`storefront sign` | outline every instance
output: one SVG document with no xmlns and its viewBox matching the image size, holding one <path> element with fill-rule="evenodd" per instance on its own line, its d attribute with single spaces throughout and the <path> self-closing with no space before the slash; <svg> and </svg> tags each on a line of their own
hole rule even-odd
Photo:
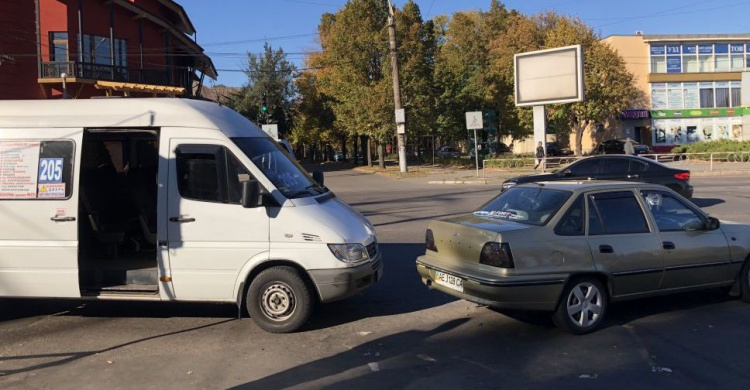
<svg viewBox="0 0 750 390">
<path fill-rule="evenodd" d="M 683 45 L 682 48 L 684 54 L 696 54 L 697 52 L 697 50 L 696 45 Z"/>
<path fill-rule="evenodd" d="M 630 109 L 632 110 L 624 110 L 621 115 L 621 119 L 647 119 L 651 117 L 651 112 L 648 110 Z"/>
<path fill-rule="evenodd" d="M 718 117 L 735 116 L 750 115 L 750 109 L 736 108 L 714 108 L 712 109 L 696 109 L 674 110 L 652 110 L 650 115 L 654 118 L 670 118 L 693 117 Z"/>
<path fill-rule="evenodd" d="M 731 44 L 730 47 L 730 52 L 734 54 L 735 53 L 744 53 L 744 45 L 740 44 Z"/>
<path fill-rule="evenodd" d="M 699 54 L 712 54 L 713 52 L 713 46 L 711 45 L 698 45 L 698 50 Z"/>
<path fill-rule="evenodd" d="M 653 55 L 664 55 L 665 53 L 665 46 L 661 45 L 654 45 L 650 46 L 650 54 Z"/>
</svg>

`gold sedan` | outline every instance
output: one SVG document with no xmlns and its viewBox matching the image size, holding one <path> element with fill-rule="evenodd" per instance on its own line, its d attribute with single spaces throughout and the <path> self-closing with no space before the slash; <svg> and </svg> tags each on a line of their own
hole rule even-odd
<svg viewBox="0 0 750 390">
<path fill-rule="evenodd" d="M 548 311 L 558 327 L 575 334 L 589 333 L 601 326 L 610 302 L 703 288 L 731 286 L 731 294 L 740 296 L 743 301 L 750 302 L 750 226 L 728 222 L 721 223 L 678 194 L 662 186 L 638 183 L 588 181 L 584 182 L 543 182 L 512 187 L 470 214 L 431 222 L 426 232 L 426 253 L 417 259 L 417 269 L 426 286 L 460 298 L 496 308 Z"/>
</svg>

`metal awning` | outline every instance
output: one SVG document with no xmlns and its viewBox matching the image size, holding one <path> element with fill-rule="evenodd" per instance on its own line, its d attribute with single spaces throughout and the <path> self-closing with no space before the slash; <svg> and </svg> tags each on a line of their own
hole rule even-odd
<svg viewBox="0 0 750 390">
<path fill-rule="evenodd" d="M 174 95 L 182 95 L 185 91 L 184 87 L 165 86 L 159 85 L 110 81 L 97 81 L 93 84 L 96 89 L 112 91 L 135 92 Z"/>
</svg>

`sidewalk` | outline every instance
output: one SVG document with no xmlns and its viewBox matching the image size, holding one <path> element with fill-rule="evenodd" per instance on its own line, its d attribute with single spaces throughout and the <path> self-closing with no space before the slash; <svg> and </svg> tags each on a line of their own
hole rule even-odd
<svg viewBox="0 0 750 390">
<path fill-rule="evenodd" d="M 353 168 L 359 172 L 371 174 L 373 173 L 393 179 L 421 183 L 444 185 L 499 185 L 507 179 L 518 176 L 540 174 L 542 170 L 534 170 L 530 168 L 496 169 L 479 170 L 478 177 L 475 169 L 454 167 L 424 166 L 409 166 L 409 173 L 402 175 L 392 168 L 384 172 L 368 171 L 366 167 Z M 750 176 L 750 163 L 720 163 L 714 162 L 712 171 L 710 162 L 690 161 L 688 162 L 672 162 L 664 164 L 671 167 L 690 170 L 692 177 L 737 176 Z M 547 169 L 548 173 L 555 169 Z"/>
</svg>

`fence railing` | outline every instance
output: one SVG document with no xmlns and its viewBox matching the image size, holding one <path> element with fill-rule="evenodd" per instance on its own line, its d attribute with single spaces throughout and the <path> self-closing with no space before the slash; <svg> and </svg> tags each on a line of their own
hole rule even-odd
<svg viewBox="0 0 750 390">
<path fill-rule="evenodd" d="M 681 153 L 645 154 L 639 156 L 671 165 L 692 164 L 706 164 L 707 170 L 712 171 L 718 168 L 722 169 L 728 166 L 736 167 L 740 163 L 747 164 L 750 169 L 750 151 L 735 151 L 731 152 Z M 490 159 L 483 160 L 482 165 L 483 177 L 485 177 L 485 172 L 489 171 L 520 170 L 533 168 L 536 164 L 536 159 L 532 157 L 510 157 L 512 158 Z M 565 156 L 561 157 L 549 157 L 545 159 L 545 169 L 555 169 L 586 157 Z"/>
</svg>

